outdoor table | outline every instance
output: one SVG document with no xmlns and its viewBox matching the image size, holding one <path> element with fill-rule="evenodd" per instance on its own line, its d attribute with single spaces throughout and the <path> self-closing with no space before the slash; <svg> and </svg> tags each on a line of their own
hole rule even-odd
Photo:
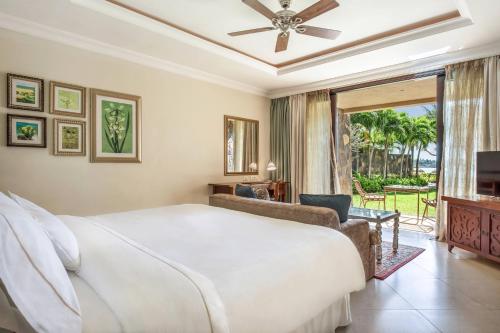
<svg viewBox="0 0 500 333">
<path fill-rule="evenodd" d="M 382 210 L 378 210 L 365 208 L 351 207 L 348 213 L 348 218 L 353 219 L 363 219 L 372 222 L 376 223 L 375 229 L 377 233 L 379 240 L 378 244 L 376 246 L 376 255 L 377 263 L 380 264 L 382 259 L 382 228 L 381 223 L 391 221 L 389 220 L 394 220 L 393 231 L 393 242 L 392 247 L 393 249 L 393 253 L 397 253 L 398 249 L 399 233 L 399 223 L 400 213 L 396 210 L 395 212 Z"/>
<path fill-rule="evenodd" d="M 395 185 L 390 185 L 388 186 L 384 186 L 384 195 L 387 195 L 388 192 L 394 192 L 394 210 L 396 210 L 397 193 L 417 193 L 417 221 L 416 225 L 419 225 L 420 217 L 420 193 L 426 193 L 427 200 L 429 197 L 429 192 L 437 187 L 435 185 L 421 186 L 417 186 Z M 400 223 L 405 223 L 404 221 Z M 414 223 L 409 223 L 414 225 Z"/>
</svg>

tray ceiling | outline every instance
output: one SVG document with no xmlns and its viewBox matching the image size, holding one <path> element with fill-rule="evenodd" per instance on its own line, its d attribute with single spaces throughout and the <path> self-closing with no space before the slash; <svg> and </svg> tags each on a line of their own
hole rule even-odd
<svg viewBox="0 0 500 333">
<path fill-rule="evenodd" d="M 454 0 L 419 0 L 418 2 L 406 0 L 380 0 L 376 1 L 356 0 L 338 0 L 340 6 L 307 22 L 307 24 L 331 29 L 341 30 L 343 32 L 335 41 L 292 33 L 287 52 L 274 53 L 277 31 L 270 31 L 230 38 L 227 33 L 241 30 L 271 26 L 270 21 L 265 17 L 238 0 L 199 0 L 183 1 L 181 6 L 178 0 L 109 0 L 109 2 L 148 17 L 152 17 L 185 30 L 279 67 L 329 49 L 341 49 L 386 32 L 403 32 L 424 27 L 460 16 Z M 297 12 L 317 2 L 317 0 L 292 0 L 291 9 Z M 261 0 L 261 2 L 274 12 L 281 9 L 278 0 Z"/>
</svg>

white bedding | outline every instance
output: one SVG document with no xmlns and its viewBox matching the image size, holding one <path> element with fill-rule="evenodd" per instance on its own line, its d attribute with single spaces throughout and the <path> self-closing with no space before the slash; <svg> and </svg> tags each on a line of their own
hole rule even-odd
<svg viewBox="0 0 500 333">
<path fill-rule="evenodd" d="M 331 317 L 325 310 L 341 308 L 347 294 L 365 287 L 363 266 L 356 248 L 346 236 L 331 229 L 282 220 L 273 219 L 202 205 L 182 205 L 84 218 L 64 216 L 63 220 L 75 234 L 79 242 L 82 259 L 81 270 L 72 278 L 82 306 L 84 332 L 112 331 L 119 330 L 133 332 L 240 332 L 291 332 L 308 326 L 311 319 L 321 314 Z M 103 310 L 98 312 L 84 300 L 94 299 Z M 104 322 L 105 315 L 110 329 L 99 329 L 99 321 Z M 96 318 L 100 312 L 104 318 Z"/>
</svg>

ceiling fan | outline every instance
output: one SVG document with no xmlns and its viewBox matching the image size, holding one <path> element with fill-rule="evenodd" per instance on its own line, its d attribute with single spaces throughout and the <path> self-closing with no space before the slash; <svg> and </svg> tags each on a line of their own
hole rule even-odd
<svg viewBox="0 0 500 333">
<path fill-rule="evenodd" d="M 293 29 L 296 33 L 328 39 L 336 39 L 341 33 L 341 31 L 311 26 L 302 24 L 307 21 L 339 6 L 336 0 L 321 0 L 300 12 L 297 13 L 289 9 L 292 0 L 279 0 L 280 4 L 283 9 L 275 13 L 261 3 L 257 0 L 243 0 L 241 1 L 266 17 L 271 20 L 273 26 L 228 33 L 232 37 L 243 35 L 274 30 L 280 30 L 276 44 L 275 52 L 281 52 L 287 49 L 290 33 Z"/>
</svg>

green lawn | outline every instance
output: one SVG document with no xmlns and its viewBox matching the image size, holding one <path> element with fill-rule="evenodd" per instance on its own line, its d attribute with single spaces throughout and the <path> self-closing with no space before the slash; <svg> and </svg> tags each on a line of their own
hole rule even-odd
<svg viewBox="0 0 500 333">
<path fill-rule="evenodd" d="M 417 216 L 417 194 L 409 193 L 397 193 L 396 208 L 404 215 Z M 388 194 L 386 198 L 386 210 L 394 210 L 394 194 Z M 360 207 L 360 198 L 358 194 L 354 194 L 353 197 L 353 207 Z M 366 204 L 366 208 L 378 209 L 378 202 L 370 202 Z M 436 191 L 430 191 L 429 194 L 429 199 L 436 199 Z M 431 207 L 429 209 L 429 216 L 435 217 L 435 209 Z M 422 216 L 425 204 L 420 201 L 420 216 Z M 419 198 L 426 198 L 426 193 L 421 193 Z M 383 209 L 383 201 L 380 204 L 380 209 Z"/>
</svg>

